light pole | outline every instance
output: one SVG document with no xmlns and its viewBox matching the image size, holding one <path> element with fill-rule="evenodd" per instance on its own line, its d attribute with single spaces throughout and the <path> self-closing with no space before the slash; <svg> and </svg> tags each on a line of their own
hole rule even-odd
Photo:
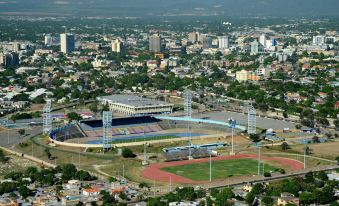
<svg viewBox="0 0 339 206">
<path fill-rule="evenodd" d="M 210 172 L 209 179 L 210 183 L 212 180 L 212 166 L 211 155 L 212 155 L 210 150 L 210 159 L 209 160 L 210 164 L 209 167 L 210 165 L 209 170 L 209 174 Z"/>
<path fill-rule="evenodd" d="M 259 142 L 257 143 L 256 144 L 256 145 L 258 149 L 258 176 L 260 176 L 260 169 L 261 155 L 261 143 Z"/>
<path fill-rule="evenodd" d="M 304 147 L 304 158 L 303 156 L 304 160 L 304 169 L 306 169 L 306 153 L 307 145 L 306 147 L 308 140 L 306 139 L 307 138 L 303 139 Z"/>
</svg>

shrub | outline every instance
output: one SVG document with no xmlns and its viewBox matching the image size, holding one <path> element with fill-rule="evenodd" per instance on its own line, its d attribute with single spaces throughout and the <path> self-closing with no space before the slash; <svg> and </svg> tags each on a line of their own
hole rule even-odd
<svg viewBox="0 0 339 206">
<path fill-rule="evenodd" d="M 136 157 L 136 156 L 131 149 L 127 148 L 123 148 L 122 152 L 122 156 L 125 158 L 132 158 Z"/>
</svg>

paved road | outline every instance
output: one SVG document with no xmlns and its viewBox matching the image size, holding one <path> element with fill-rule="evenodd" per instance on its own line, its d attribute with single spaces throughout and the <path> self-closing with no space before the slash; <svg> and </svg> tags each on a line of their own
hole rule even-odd
<svg viewBox="0 0 339 206">
<path fill-rule="evenodd" d="M 35 136 L 42 132 L 42 127 L 40 126 L 36 127 L 34 127 L 28 128 L 25 129 L 26 133 L 26 134 L 24 137 L 20 136 L 17 129 L 3 130 L 0 131 L 0 146 L 3 146 L 8 148 L 23 141 L 28 139 L 33 136 Z"/>
<path fill-rule="evenodd" d="M 226 111 L 222 111 L 220 112 L 209 112 L 201 114 L 197 114 L 193 115 L 193 117 L 200 118 L 206 117 L 211 119 L 213 120 L 224 121 L 228 121 L 228 118 L 232 118 L 236 120 L 238 124 L 243 125 L 247 125 L 247 114 L 238 113 Z M 281 120 L 271 119 L 257 116 L 256 120 L 257 124 L 257 127 L 262 128 L 268 129 L 271 128 L 277 130 L 281 130 L 285 128 L 289 128 L 294 129 L 296 124 L 292 122 L 289 122 Z"/>
</svg>

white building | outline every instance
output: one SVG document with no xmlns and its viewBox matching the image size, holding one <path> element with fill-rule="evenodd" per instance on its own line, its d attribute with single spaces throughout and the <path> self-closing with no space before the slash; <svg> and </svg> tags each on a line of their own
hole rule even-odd
<svg viewBox="0 0 339 206">
<path fill-rule="evenodd" d="M 178 202 L 173 202 L 169 203 L 169 206 L 196 206 L 200 205 L 196 202 L 190 201 L 182 201 Z"/>
<path fill-rule="evenodd" d="M 62 33 L 64 34 L 60 34 L 60 38 L 61 50 L 62 53 L 70 53 L 74 51 L 75 49 L 75 39 L 73 34 L 67 33 Z"/>
<path fill-rule="evenodd" d="M 173 105 L 165 102 L 146 98 L 134 95 L 116 94 L 114 95 L 99 97 L 97 99 L 100 103 L 106 105 L 107 103 L 111 111 L 116 112 L 131 116 L 137 116 L 153 114 L 170 113 L 172 113 Z"/>
<path fill-rule="evenodd" d="M 313 44 L 316 45 L 320 45 L 325 44 L 325 36 L 321 35 L 317 36 L 314 36 L 313 39 Z"/>
<path fill-rule="evenodd" d="M 120 53 L 121 52 L 121 48 L 122 42 L 118 39 L 114 39 L 116 40 L 112 41 L 112 52 L 115 52 Z"/>
<path fill-rule="evenodd" d="M 236 80 L 240 82 L 245 81 L 247 81 L 249 77 L 249 71 L 245 70 L 240 70 L 242 71 L 237 71 L 236 74 Z"/>
<path fill-rule="evenodd" d="M 257 40 L 255 40 L 255 41 L 251 43 L 251 53 L 249 54 L 254 55 L 258 54 L 259 50 L 259 44 Z"/>
<path fill-rule="evenodd" d="M 218 39 L 218 45 L 220 49 L 227 49 L 229 46 L 229 41 L 227 36 L 219 36 Z"/>
<path fill-rule="evenodd" d="M 264 47 L 266 47 L 266 42 L 267 38 L 265 34 L 262 34 L 259 39 L 259 43 Z"/>
</svg>

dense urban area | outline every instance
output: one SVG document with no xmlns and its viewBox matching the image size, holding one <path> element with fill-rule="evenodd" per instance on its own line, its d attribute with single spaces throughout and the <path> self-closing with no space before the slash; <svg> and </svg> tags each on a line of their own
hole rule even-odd
<svg viewBox="0 0 339 206">
<path fill-rule="evenodd" d="M 161 18 L 157 19 L 11 16 L 0 16 L 0 206 L 32 205 L 51 206 L 65 205 L 144 206 L 171 206 L 280 205 L 284 206 L 303 205 L 339 206 L 339 72 L 339 18 L 218 18 Z"/>
</svg>

